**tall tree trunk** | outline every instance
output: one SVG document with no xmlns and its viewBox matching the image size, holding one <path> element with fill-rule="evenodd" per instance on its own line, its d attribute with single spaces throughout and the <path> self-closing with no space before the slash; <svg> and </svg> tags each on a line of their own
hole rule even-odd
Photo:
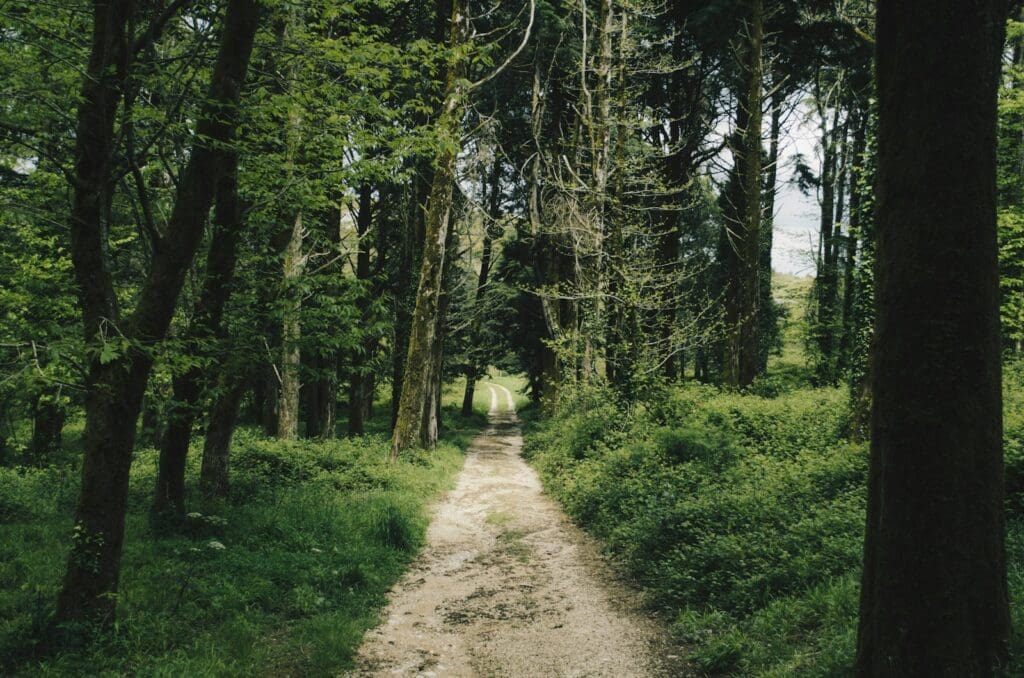
<svg viewBox="0 0 1024 678">
<path fill-rule="evenodd" d="M 423 246 L 427 215 L 426 206 L 435 171 L 433 167 L 422 163 L 416 163 L 421 165 L 420 171 L 415 174 L 410 189 L 411 195 L 408 203 L 410 215 L 399 228 L 404 228 L 404 233 L 400 240 L 399 260 L 392 290 L 395 298 L 395 312 L 393 334 L 391 401 L 391 422 L 392 430 L 397 420 L 404 379 L 413 319 L 413 311 L 416 301 L 415 291 L 412 273 L 418 264 L 422 266 Z"/>
<path fill-rule="evenodd" d="M 194 145 L 187 165 L 179 179 L 176 201 L 168 222 L 166 241 L 172 245 L 157 249 L 131 318 L 120 326 L 133 344 L 125 353 L 105 364 L 94 358 L 86 380 L 86 425 L 83 437 L 84 456 L 81 489 L 75 513 L 72 547 L 54 621 L 58 626 L 67 622 L 94 621 L 109 624 L 114 620 L 127 501 L 129 473 L 138 415 L 152 364 L 151 353 L 142 346 L 160 342 L 166 335 L 184 279 L 201 241 L 216 183 L 226 170 L 237 114 L 237 106 L 257 26 L 258 6 L 254 0 L 230 0 L 225 18 L 219 53 L 212 74 L 209 92 L 197 125 Z M 96 177 L 90 163 L 103 162 L 111 151 L 113 105 L 109 70 L 111 43 L 125 44 L 124 26 L 131 3 L 97 2 L 93 48 L 79 112 L 76 175 L 89 177 L 76 186 L 72 222 L 72 256 L 81 294 L 87 341 L 93 343 L 106 314 L 114 311 L 103 231 L 89 195 Z"/>
<path fill-rule="evenodd" d="M 436 125 L 444 144 L 436 165 L 427 209 L 423 256 L 401 392 L 392 441 L 392 456 L 396 457 L 402 450 L 418 447 L 433 447 L 437 438 L 431 436 L 430 418 L 434 409 L 431 397 L 433 380 L 440 366 L 434 364 L 437 356 L 436 346 L 446 249 L 456 176 L 457 145 L 465 103 L 460 61 L 449 66 L 442 113 Z M 456 0 L 452 6 L 450 46 L 456 48 L 464 43 L 464 1 Z"/>
<path fill-rule="evenodd" d="M 842 309 L 842 330 L 839 349 L 839 372 L 847 376 L 851 368 L 853 347 L 855 340 L 854 305 L 856 293 L 856 282 L 858 242 L 861 237 L 861 218 L 864 187 L 863 182 L 863 166 L 867 140 L 868 116 L 865 110 L 856 110 L 851 121 L 854 127 L 852 148 L 849 163 L 849 188 L 850 198 L 849 225 L 846 241 Z"/>
<path fill-rule="evenodd" d="M 214 227 L 209 246 L 203 287 L 193 313 L 193 319 L 188 338 L 194 356 L 198 357 L 206 351 L 204 344 L 221 335 L 223 311 L 230 294 L 238 246 L 242 231 L 242 222 L 238 203 L 237 182 L 237 155 L 233 155 L 216 189 Z M 204 368 L 197 365 L 176 376 L 172 382 L 172 400 L 167 410 L 167 424 L 161 443 L 153 510 L 157 516 L 169 514 L 179 518 L 185 514 L 185 475 L 188 450 L 198 406 L 205 389 Z"/>
<path fill-rule="evenodd" d="M 769 147 L 765 170 L 763 222 L 761 226 L 761 241 L 759 263 L 758 305 L 759 329 L 758 369 L 761 374 L 766 371 L 770 352 L 778 333 L 778 323 L 772 293 L 772 256 L 775 209 L 781 130 L 782 109 L 785 104 L 786 95 L 779 84 L 775 84 L 776 90 L 771 99 L 771 114 Z"/>
<path fill-rule="evenodd" d="M 280 377 L 280 393 L 278 403 L 278 416 L 277 437 L 286 440 L 294 440 L 298 438 L 299 424 L 301 351 L 300 347 L 302 302 L 297 286 L 298 279 L 304 274 L 306 258 L 303 252 L 304 231 L 301 210 L 293 222 L 292 234 L 285 255 L 283 265 L 284 293 L 287 297 L 286 306 L 282 323 L 282 339 Z"/>
<path fill-rule="evenodd" d="M 532 249 L 535 254 L 537 297 L 547 333 L 540 342 L 541 364 L 534 395 L 539 400 L 543 412 L 549 416 L 556 411 L 562 377 L 561 362 L 553 343 L 564 337 L 561 309 L 563 305 L 556 294 L 561 282 L 559 269 L 562 256 L 557 238 L 545 231 L 544 206 L 541 198 L 542 186 L 542 138 L 545 132 L 553 139 L 561 134 L 560 126 L 563 98 L 558 79 L 552 79 L 552 90 L 543 97 L 540 66 L 535 64 L 531 102 L 531 131 L 536 150 L 530 164 L 527 205 Z M 545 106 L 546 101 L 551 101 L 551 120 L 546 130 L 544 122 Z"/>
<path fill-rule="evenodd" d="M 880 0 L 877 23 L 877 70 L 879 103 L 877 323 L 875 337 L 869 498 L 856 670 L 859 676 L 989 676 L 1007 652 L 1009 621 L 1004 540 L 1001 375 L 995 185 L 996 104 L 1007 4 L 996 0 Z"/>
<path fill-rule="evenodd" d="M 482 376 L 483 366 L 479 356 L 483 349 L 481 336 L 483 301 L 491 267 L 494 235 L 497 231 L 497 224 L 501 214 L 501 188 L 502 162 L 500 157 L 496 155 L 488 181 L 490 190 L 488 202 L 487 221 L 483 238 L 480 265 L 473 304 L 473 319 L 470 333 L 471 343 L 467 368 L 467 380 L 460 414 L 466 417 L 472 415 L 476 381 Z"/>
<path fill-rule="evenodd" d="M 738 174 L 742 189 L 742 215 L 735 232 L 726 234 L 729 240 L 726 250 L 733 262 L 728 283 L 727 315 L 728 333 L 723 369 L 723 381 L 729 386 L 744 387 L 752 383 L 758 372 L 759 353 L 757 320 L 759 280 L 758 274 L 761 244 L 760 232 L 762 215 L 762 149 L 761 142 L 763 74 L 762 59 L 764 17 L 763 0 L 750 0 L 744 33 L 745 39 L 742 95 L 738 104 L 738 130 L 741 134 L 741 143 L 736 154 Z"/>
<path fill-rule="evenodd" d="M 433 350 L 433 364 L 432 389 L 430 410 L 426 414 L 428 422 L 428 437 L 434 441 L 438 440 L 443 430 L 442 404 L 444 381 L 444 347 L 447 328 L 448 313 L 452 299 L 451 291 L 454 285 L 452 278 L 453 267 L 451 257 L 446 257 L 442 275 L 442 290 L 438 305 L 438 312 L 436 320 L 436 332 Z M 453 228 L 448 228 L 448 240 L 445 246 L 446 252 L 451 252 L 457 241 Z"/>
<path fill-rule="evenodd" d="M 372 369 L 369 364 L 372 360 L 377 349 L 377 336 L 368 334 L 357 349 L 353 351 L 352 362 L 352 374 L 350 382 L 348 409 L 348 435 L 363 435 L 365 420 L 368 414 L 367 399 L 374 397 L 369 386 L 372 380 Z M 359 209 L 356 221 L 358 241 L 355 276 L 364 286 L 368 286 L 371 275 L 370 257 L 371 243 L 369 233 L 373 223 L 373 187 L 368 183 L 364 183 L 360 190 Z M 368 310 L 364 315 L 364 327 L 373 323 L 373 318 Z M 368 296 L 374 292 L 368 287 L 364 287 L 365 292 Z"/>
<path fill-rule="evenodd" d="M 818 351 L 815 368 L 816 376 L 820 383 L 829 384 L 835 381 L 835 336 L 834 329 L 838 272 L 836 268 L 834 252 L 836 245 L 834 234 L 836 209 L 837 176 L 839 161 L 840 108 L 838 102 L 832 117 L 832 126 L 828 125 L 828 111 L 819 87 L 818 97 L 819 115 L 821 119 L 821 140 L 823 155 L 823 166 L 821 180 L 821 209 L 816 279 L 815 283 L 816 315 L 813 329 Z"/>
</svg>

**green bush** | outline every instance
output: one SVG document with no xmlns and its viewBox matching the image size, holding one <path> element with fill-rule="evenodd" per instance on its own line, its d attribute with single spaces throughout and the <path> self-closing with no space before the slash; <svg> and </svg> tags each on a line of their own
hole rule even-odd
<svg viewBox="0 0 1024 678">
<path fill-rule="evenodd" d="M 1024 514 L 1024 360 L 1019 359 L 1007 363 L 1004 369 L 1004 449 L 1007 501 L 1011 511 L 1019 515 Z"/>
<path fill-rule="evenodd" d="M 692 647 L 693 666 L 707 675 L 849 676 L 855 646 L 857 605 L 865 517 L 868 446 L 847 442 L 847 394 L 841 389 L 789 388 L 776 397 L 722 392 L 712 387 L 691 384 L 660 390 L 628 410 L 617 405 L 613 396 L 594 388 L 568 402 L 556 417 L 536 425 L 527 438 L 527 448 L 546 486 L 574 518 L 625 564 L 654 604 L 669 615 L 680 641 Z M 1024 478 L 1024 369 L 1014 365 L 1008 371 L 1006 431 L 1008 487 L 1019 502 Z M 1024 594 L 1024 570 L 1014 555 L 1024 537 L 1012 523 L 1010 581 L 1015 597 Z"/>
<path fill-rule="evenodd" d="M 625 558 L 645 586 L 657 590 L 664 605 L 705 604 L 731 612 L 750 612 L 769 600 L 849 570 L 859 559 L 860 537 L 846 538 L 852 526 L 862 525 L 867 457 L 865 447 L 846 445 L 837 436 L 844 418 L 839 391 L 800 393 L 784 400 L 721 394 L 700 387 L 695 395 L 679 391 L 669 401 L 636 408 L 633 414 L 610 416 L 599 406 L 570 410 L 544 427 L 551 431 L 570 432 L 568 444 L 544 433 L 531 437 L 531 450 L 548 484 L 575 518 L 603 539 L 611 551 Z M 614 398 L 587 393 L 587 402 L 614 403 Z M 614 432 L 604 434 L 597 424 L 602 423 Z"/>
</svg>

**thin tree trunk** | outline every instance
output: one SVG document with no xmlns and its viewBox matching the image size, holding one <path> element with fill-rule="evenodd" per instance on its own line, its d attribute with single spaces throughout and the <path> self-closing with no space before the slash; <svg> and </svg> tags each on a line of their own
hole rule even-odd
<svg viewBox="0 0 1024 678">
<path fill-rule="evenodd" d="M 207 264 L 202 291 L 194 309 L 192 326 L 189 331 L 188 341 L 192 344 L 193 355 L 198 357 L 205 351 L 203 344 L 222 334 L 221 330 L 223 311 L 231 291 L 230 285 L 234 274 L 237 250 L 242 231 L 237 189 L 237 156 L 232 156 L 224 176 L 217 185 L 214 226 L 207 256 Z M 199 402 L 206 388 L 204 381 L 204 367 L 194 366 L 172 380 L 172 400 L 167 410 L 167 424 L 161 443 L 153 510 L 156 515 L 171 514 L 179 518 L 185 513 L 185 476 L 187 456 Z"/>
<path fill-rule="evenodd" d="M 837 179 L 840 151 L 840 109 L 837 103 L 830 128 L 825 103 L 819 101 L 819 113 L 821 120 L 823 159 L 821 186 L 822 195 L 817 274 L 815 283 L 816 301 L 815 335 L 818 350 L 816 370 L 817 380 L 825 385 L 835 381 L 835 335 L 834 330 L 838 273 L 835 264 L 836 241 L 834 231 L 835 227 Z"/>
<path fill-rule="evenodd" d="M 479 271 L 473 304 L 473 320 L 470 334 L 471 340 L 467 370 L 467 381 L 461 409 L 462 416 L 467 417 L 472 416 L 476 382 L 482 375 L 482 365 L 477 355 L 483 350 L 481 333 L 483 306 L 483 300 L 490 272 L 493 248 L 493 238 L 501 212 L 501 187 L 502 161 L 496 155 L 489 179 L 490 190 L 487 216 L 488 222 L 485 226 Z"/>
<path fill-rule="evenodd" d="M 377 349 L 377 337 L 368 335 L 361 343 L 360 347 L 353 351 L 352 362 L 352 374 L 350 382 L 348 410 L 348 435 L 363 435 L 367 408 L 366 398 L 373 398 L 367 386 L 372 378 L 372 373 L 369 365 Z M 356 220 L 358 243 L 355 274 L 357 279 L 368 286 L 371 275 L 370 256 L 371 242 L 368 234 L 373 223 L 373 187 L 367 183 L 360 188 L 359 211 Z M 372 324 L 373 318 L 368 311 L 364 316 L 364 326 Z M 372 294 L 372 290 L 366 287 L 365 294 Z"/>
<path fill-rule="evenodd" d="M 759 263 L 758 312 L 759 320 L 758 370 L 762 374 L 767 368 L 769 354 L 778 332 L 777 321 L 772 293 L 772 255 L 776 194 L 777 186 L 782 109 L 785 103 L 785 96 L 782 90 L 777 89 L 771 100 L 770 140 L 765 172 L 763 222 L 761 226 L 761 241 Z"/>
<path fill-rule="evenodd" d="M 303 252 L 304 231 L 301 210 L 293 222 L 292 234 L 286 251 L 283 265 L 284 293 L 288 297 L 282 325 L 282 341 L 280 375 L 280 393 L 278 403 L 278 414 L 277 437 L 286 440 L 298 439 L 299 423 L 301 352 L 300 347 L 302 301 L 296 287 L 297 281 L 304 274 L 306 258 Z"/>
<path fill-rule="evenodd" d="M 875 336 L 869 497 L 856 669 L 858 676 L 990 676 L 1006 654 L 1010 629 L 1004 537 L 1000 328 L 996 222 L 996 105 L 1006 13 L 1006 3 L 992 0 L 880 0 L 877 23 L 877 70 L 879 103 L 877 323 Z"/>
<path fill-rule="evenodd" d="M 406 367 L 412 323 L 411 306 L 415 304 L 415 299 L 410 299 L 408 291 L 412 288 L 412 271 L 417 258 L 413 242 L 423 243 L 423 239 L 419 231 L 425 232 L 425 213 L 420 202 L 421 190 L 424 180 L 417 174 L 412 181 L 411 196 L 409 203 L 411 213 L 404 223 L 405 237 L 400 239 L 401 247 L 393 291 L 395 299 L 395 313 L 393 333 L 391 399 L 391 427 L 393 428 L 397 421 Z M 432 167 L 427 173 L 433 177 Z"/>
<path fill-rule="evenodd" d="M 855 340 L 854 306 L 856 291 L 856 277 L 858 246 L 858 241 L 861 236 L 861 219 L 863 192 L 863 157 L 866 149 L 868 118 L 867 111 L 857 110 L 852 121 L 854 127 L 852 151 L 849 163 L 849 183 L 850 201 L 849 226 L 846 241 L 842 310 L 842 329 L 839 351 L 839 371 L 843 374 L 848 374 L 852 361 L 852 353 Z"/>
<path fill-rule="evenodd" d="M 442 403 L 444 380 L 444 346 L 447 327 L 447 317 L 451 301 L 452 275 L 452 257 L 446 257 L 443 269 L 441 295 L 439 300 L 434 343 L 432 355 L 433 359 L 432 392 L 429 405 L 430 410 L 426 413 L 427 421 L 428 439 L 435 442 L 439 439 L 443 429 Z M 449 227 L 448 234 L 448 241 L 445 246 L 446 252 L 452 250 L 455 241 L 454 230 Z"/>
<path fill-rule="evenodd" d="M 120 324 L 125 335 L 136 344 L 107 364 L 92 360 L 86 382 L 86 425 L 83 437 L 84 456 L 81 489 L 75 513 L 72 546 L 54 620 L 57 627 L 69 622 L 92 621 L 108 624 L 114 620 L 127 503 L 128 483 L 137 419 L 152 364 L 151 354 L 140 346 L 160 342 L 166 335 L 184 279 L 201 241 L 216 183 L 226 170 L 229 153 L 226 147 L 233 137 L 239 99 L 257 26 L 258 6 L 253 0 L 231 0 L 227 9 L 218 57 L 213 70 L 208 98 L 197 124 L 195 140 L 187 165 L 179 179 L 177 195 L 167 228 L 167 246 L 157 249 L 131 318 Z M 104 163 L 111 150 L 113 115 L 116 105 L 109 74 L 111 43 L 125 44 L 124 26 L 131 3 L 97 2 L 94 42 L 79 115 L 76 176 L 88 175 L 90 179 L 77 185 L 72 218 L 72 257 L 81 291 L 86 340 L 92 344 L 105 319 L 103 314 L 115 311 L 105 249 L 105 238 L 90 194 L 93 179 L 105 180 L 92 171 L 92 162 Z"/>
</svg>

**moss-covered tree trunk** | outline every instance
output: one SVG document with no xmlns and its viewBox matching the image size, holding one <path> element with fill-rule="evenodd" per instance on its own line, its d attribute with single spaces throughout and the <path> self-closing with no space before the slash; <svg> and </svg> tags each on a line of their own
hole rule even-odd
<svg viewBox="0 0 1024 678">
<path fill-rule="evenodd" d="M 854 346 L 856 341 L 855 306 L 857 283 L 856 278 L 858 262 L 858 244 L 862 234 L 862 218 L 864 193 L 867 188 L 864 182 L 864 157 L 867 141 L 868 119 L 867 111 L 857 109 L 852 113 L 853 137 L 849 167 L 849 187 L 850 197 L 849 226 L 846 239 L 843 288 L 841 333 L 838 360 L 838 371 L 841 375 L 849 376 L 852 365 Z"/>
<path fill-rule="evenodd" d="M 282 340 L 280 374 L 280 389 L 278 401 L 278 413 L 277 436 L 282 439 L 293 440 L 298 438 L 300 413 L 301 323 L 302 302 L 298 283 L 305 270 L 306 257 L 303 251 L 304 233 L 302 214 L 301 210 L 296 215 L 283 263 L 283 274 L 285 301 L 284 315 L 282 319 Z"/>
<path fill-rule="evenodd" d="M 443 429 L 442 407 L 443 387 L 445 374 L 443 369 L 445 336 L 447 328 L 447 317 L 451 302 L 452 274 L 452 259 L 446 255 L 442 275 L 442 281 L 437 314 L 435 320 L 435 333 L 433 344 L 431 363 L 430 391 L 426 403 L 427 410 L 424 414 L 426 425 L 426 438 L 432 446 L 439 438 Z M 449 227 L 445 249 L 447 253 L 455 246 L 454 230 Z"/>
<path fill-rule="evenodd" d="M 878 3 L 877 56 L 879 115 L 877 206 L 878 257 L 869 499 L 857 655 L 858 676 L 940 677 L 989 676 L 1007 651 L 1009 619 L 1004 541 L 1001 376 L 995 182 L 996 102 L 1007 5 L 999 0 L 882 0 Z"/>
<path fill-rule="evenodd" d="M 394 325 L 392 333 L 391 368 L 391 428 L 398 419 L 398 407 L 401 401 L 401 389 L 406 377 L 406 362 L 409 356 L 409 341 L 413 325 L 413 311 L 416 305 L 416 294 L 409 291 L 413 289 L 413 273 L 417 263 L 423 263 L 423 245 L 427 216 L 423 206 L 429 199 L 434 173 L 434 167 L 421 160 L 414 164 L 418 167 L 409 186 L 409 216 L 400 223 L 399 249 L 396 253 L 395 272 L 391 285 L 391 290 L 394 297 Z"/>
<path fill-rule="evenodd" d="M 435 362 L 439 354 L 436 349 L 445 257 L 456 178 L 455 173 L 465 93 L 461 78 L 461 68 L 455 63 L 448 69 L 443 108 L 437 124 L 440 147 L 427 207 L 422 264 L 409 337 L 409 345 L 392 439 L 392 456 L 396 457 L 403 450 L 419 447 L 431 447 L 437 442 L 431 436 L 434 405 L 432 397 L 434 378 L 440 368 Z M 450 47 L 456 48 L 464 43 L 464 2 L 459 0 L 452 6 Z"/>
</svg>

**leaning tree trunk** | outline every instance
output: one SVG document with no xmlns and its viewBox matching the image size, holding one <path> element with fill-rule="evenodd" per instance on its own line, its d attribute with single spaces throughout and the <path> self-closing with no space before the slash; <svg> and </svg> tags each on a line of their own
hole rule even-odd
<svg viewBox="0 0 1024 678">
<path fill-rule="evenodd" d="M 995 184 L 996 104 L 1006 12 L 1006 3 L 995 0 L 882 0 L 878 3 L 877 68 L 879 103 L 877 321 L 875 338 L 869 499 L 857 655 L 858 676 L 989 676 L 1007 652 L 1009 620 L 1004 539 L 1001 374 Z"/>
<path fill-rule="evenodd" d="M 440 366 L 435 364 L 439 309 L 445 258 L 445 246 L 448 236 L 454 192 L 458 140 L 465 94 L 461 79 L 461 69 L 457 64 L 448 69 L 444 106 L 437 128 L 443 141 L 443 149 L 439 156 L 428 201 L 422 266 L 409 340 L 409 346 L 392 441 L 392 458 L 405 449 L 433 446 L 437 439 L 431 437 L 430 419 L 434 408 L 431 399 L 433 378 Z M 464 11 L 462 2 L 456 1 L 452 9 L 451 26 L 451 44 L 454 48 L 463 44 Z"/>
<path fill-rule="evenodd" d="M 224 176 L 217 185 L 213 234 L 210 241 L 203 287 L 193 313 L 193 322 L 188 339 L 192 345 L 194 355 L 199 357 L 204 351 L 203 344 L 220 335 L 223 311 L 228 299 L 236 261 L 236 253 L 242 230 L 237 191 L 237 154 L 231 158 Z M 204 382 L 204 368 L 196 365 L 172 380 L 172 400 L 167 413 L 167 424 L 161 443 L 153 510 L 156 516 L 170 514 L 179 518 L 185 514 L 185 476 L 187 456 L 198 406 L 206 386 Z"/>
<path fill-rule="evenodd" d="M 237 106 L 257 26 L 258 4 L 253 0 L 230 0 L 226 14 L 219 53 L 212 73 L 209 93 L 197 125 L 194 145 L 187 166 L 180 176 L 175 203 L 167 226 L 167 247 L 158 249 L 132 315 L 121 327 L 132 344 L 126 352 L 105 364 L 92 360 L 86 381 L 86 423 L 83 439 L 84 454 L 81 489 L 75 514 L 72 544 L 54 623 L 93 621 L 108 624 L 114 620 L 127 502 L 129 473 L 135 437 L 135 427 L 152 364 L 151 353 L 143 347 L 160 342 L 166 335 L 184 279 L 201 241 L 216 183 L 225 171 L 237 116 Z M 108 79 L 110 41 L 122 43 L 130 3 L 97 3 L 94 44 L 79 114 L 76 174 L 100 159 L 94 156 L 98 136 L 103 153 L 110 153 L 114 106 L 109 106 L 110 91 L 96 92 L 112 86 Z M 89 199 L 77 194 L 91 190 L 91 183 L 78 182 L 72 218 L 72 256 L 81 293 L 87 341 L 93 343 L 104 313 L 113 311 L 112 290 L 99 215 L 79 208 Z M 124 17 L 106 16 L 110 12 L 124 11 Z M 113 37 L 108 34 L 112 26 L 119 27 Z"/>
<path fill-rule="evenodd" d="M 418 162 L 415 166 L 418 170 L 410 183 L 410 197 L 407 201 L 410 213 L 404 223 L 400 223 L 399 228 L 403 230 L 392 285 L 394 304 L 391 392 L 391 428 L 397 423 L 413 321 L 413 308 L 416 301 L 415 292 L 409 293 L 413 286 L 413 272 L 418 264 L 422 267 L 423 246 L 427 215 L 421 204 L 421 197 L 427 200 L 435 169 L 427 163 Z"/>
</svg>

